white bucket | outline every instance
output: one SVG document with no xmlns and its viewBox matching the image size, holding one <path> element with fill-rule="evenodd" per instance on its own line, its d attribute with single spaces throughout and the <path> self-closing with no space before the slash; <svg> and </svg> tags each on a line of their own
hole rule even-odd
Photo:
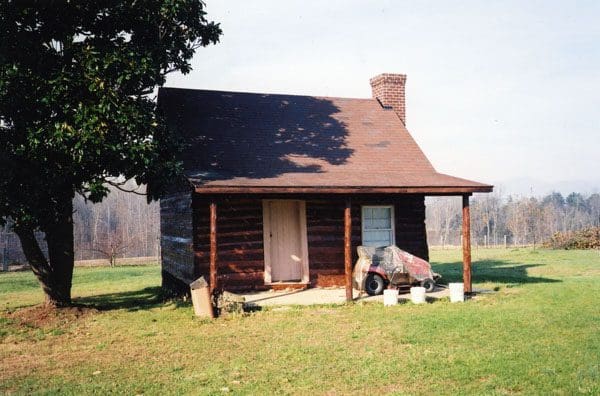
<svg viewBox="0 0 600 396">
<path fill-rule="evenodd" d="M 411 301 L 415 304 L 421 304 L 426 302 L 426 296 L 425 298 L 426 289 L 423 287 L 411 287 L 410 291 L 411 297 Z"/>
<path fill-rule="evenodd" d="M 398 289 L 385 289 L 383 292 L 383 300 L 384 306 L 389 306 L 396 305 L 398 302 L 398 298 L 399 292 L 398 294 Z"/>
<path fill-rule="evenodd" d="M 449 283 L 450 299 L 451 302 L 463 302 L 464 300 L 464 284 L 462 283 Z"/>
</svg>

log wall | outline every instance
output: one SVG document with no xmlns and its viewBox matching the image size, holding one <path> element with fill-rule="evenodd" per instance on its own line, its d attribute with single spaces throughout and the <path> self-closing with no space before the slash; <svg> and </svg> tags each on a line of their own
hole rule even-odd
<svg viewBox="0 0 600 396">
<path fill-rule="evenodd" d="M 309 264 L 311 276 L 311 284 L 319 286 L 344 286 L 344 201 L 307 201 L 307 226 L 309 254 Z M 355 263 L 358 257 L 356 247 L 360 245 L 362 237 L 361 228 L 361 205 L 394 205 L 395 223 L 395 234 L 396 244 L 402 249 L 428 260 L 428 250 L 425 227 L 425 205 L 423 196 L 401 196 L 356 197 L 352 199 L 352 248 L 353 258 L 351 262 Z"/>
<path fill-rule="evenodd" d="M 284 198 L 271 196 L 257 197 L 242 197 L 231 196 L 217 198 L 217 252 L 218 286 L 227 290 L 262 290 L 267 288 L 264 284 L 264 261 L 262 199 L 273 199 Z M 328 196 L 288 196 L 287 199 L 305 199 L 306 203 L 310 280 L 312 286 L 344 286 L 344 198 Z M 361 205 L 394 205 L 396 244 L 402 249 L 428 260 L 428 250 L 425 229 L 425 210 L 424 197 L 420 195 L 389 195 L 385 196 L 353 196 L 352 201 L 352 240 L 353 264 L 357 258 L 356 248 L 361 242 Z M 210 199 L 196 194 L 193 201 L 194 269 L 194 277 L 203 276 L 209 280 L 209 255 L 210 251 L 209 228 L 210 224 L 209 211 Z"/>
<path fill-rule="evenodd" d="M 194 278 L 195 273 L 194 269 L 193 228 L 192 203 L 192 192 L 183 192 L 170 194 L 160 200 L 160 221 L 162 276 L 163 289 L 177 295 L 189 293 L 188 285 Z"/>
<path fill-rule="evenodd" d="M 217 200 L 217 282 L 219 286 L 227 290 L 254 289 L 264 289 L 264 265 L 262 199 L 234 199 L 224 198 Z M 209 207 L 210 201 L 197 196 L 194 199 L 194 235 L 195 269 L 196 276 L 204 276 L 208 281 L 209 277 L 210 242 L 209 232 L 210 228 Z"/>
</svg>

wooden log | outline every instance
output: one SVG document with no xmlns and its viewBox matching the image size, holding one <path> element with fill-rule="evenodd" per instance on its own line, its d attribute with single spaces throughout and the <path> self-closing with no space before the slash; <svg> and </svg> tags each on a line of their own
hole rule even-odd
<svg viewBox="0 0 600 396">
<path fill-rule="evenodd" d="M 219 274 L 219 278 L 226 281 L 232 282 L 236 281 L 255 280 L 264 280 L 264 271 L 261 269 L 260 271 L 248 272 L 241 273 Z"/>
<path fill-rule="evenodd" d="M 324 226 L 329 226 L 338 227 L 342 225 L 341 219 L 322 218 L 316 213 L 310 213 L 310 216 L 307 216 L 307 227 Z"/>
<path fill-rule="evenodd" d="M 343 252 L 337 260 L 326 260 L 310 261 L 310 267 L 311 271 L 324 270 L 334 270 L 340 273 L 345 273 L 344 260 L 344 256 Z"/>
<path fill-rule="evenodd" d="M 221 232 L 220 237 L 238 237 L 236 236 L 243 237 L 255 237 L 262 236 L 262 230 L 252 230 L 250 231 L 239 231 L 222 233 Z"/>
<path fill-rule="evenodd" d="M 243 273 L 260 272 L 264 271 L 264 260 L 258 261 L 223 261 L 219 256 L 219 275 L 224 274 Z"/>
<path fill-rule="evenodd" d="M 326 234 L 339 233 L 344 231 L 345 226 L 341 224 L 338 226 L 313 226 L 309 227 L 309 231 L 313 233 L 319 233 Z M 356 225 L 352 228 L 357 231 L 360 231 L 360 226 Z"/>
<path fill-rule="evenodd" d="M 463 260 L 463 271 L 464 293 L 472 293 L 471 266 L 471 251 L 470 228 L 470 217 L 469 194 L 464 194 L 462 197 L 462 238 Z"/>
<path fill-rule="evenodd" d="M 344 238 L 340 235 L 322 234 L 318 233 L 308 234 L 308 242 L 310 243 L 314 243 L 325 242 L 329 244 L 325 245 L 322 246 L 333 246 L 332 241 L 335 245 L 335 243 L 340 241 Z"/>
<path fill-rule="evenodd" d="M 241 249 L 240 250 L 232 249 L 231 247 L 225 248 L 221 248 L 221 243 L 222 239 L 219 233 L 218 254 L 218 261 L 229 260 L 238 261 L 255 259 L 259 254 L 261 258 L 263 254 L 258 251 Z M 196 258 L 209 262 L 210 260 L 210 245 L 208 246 L 204 246 L 200 249 L 196 249 L 194 254 Z"/>
<path fill-rule="evenodd" d="M 323 257 L 319 255 L 313 254 L 309 254 L 310 258 L 310 262 L 311 268 L 320 269 L 324 269 L 328 268 L 340 270 L 340 271 L 344 272 L 345 264 L 345 254 L 342 249 L 340 252 L 334 255 L 332 254 L 327 257 Z"/>
<path fill-rule="evenodd" d="M 311 255 L 318 256 L 322 258 L 335 257 L 336 260 L 342 256 L 343 261 L 343 254 L 344 250 L 343 250 L 342 246 L 335 246 L 331 243 L 323 247 L 315 246 L 309 248 L 309 252 Z M 340 238 L 334 242 L 340 243 L 344 240 Z"/>
<path fill-rule="evenodd" d="M 346 200 L 344 214 L 344 263 L 345 277 L 346 297 L 346 301 L 353 301 L 352 278 L 352 242 L 351 244 L 352 233 L 351 201 L 349 197 Z"/>
<path fill-rule="evenodd" d="M 262 230 L 262 219 L 256 219 L 251 222 L 237 219 L 228 222 L 228 221 L 221 216 L 220 209 L 219 211 L 219 233 L 220 235 L 226 232 L 233 232 L 242 230 L 242 229 L 247 231 L 252 230 Z M 210 231 L 210 226 L 196 226 L 196 232 L 200 234 L 206 234 Z"/>
<path fill-rule="evenodd" d="M 343 268 L 329 268 L 327 269 L 316 269 L 312 272 L 316 275 L 333 275 L 333 274 L 337 275 L 341 275 L 345 277 L 345 271 Z M 343 285 L 345 285 L 345 278 L 342 284 Z"/>
<path fill-rule="evenodd" d="M 242 221 L 247 220 L 254 221 L 259 218 L 262 222 L 262 217 L 261 213 L 255 210 L 249 211 L 242 211 L 244 212 L 236 211 L 231 211 L 226 213 L 222 213 L 220 205 L 219 208 L 219 221 L 238 221 L 238 220 Z"/>
<path fill-rule="evenodd" d="M 217 287 L 217 206 L 215 201 L 210 203 L 210 270 L 210 285 L 211 293 L 215 291 Z"/>
<path fill-rule="evenodd" d="M 258 272 L 222 274 L 219 274 L 219 282 L 221 288 L 225 290 L 240 289 L 252 289 L 260 286 L 264 284 L 264 271 L 256 271 Z"/>
<path fill-rule="evenodd" d="M 246 241 L 238 242 L 234 241 L 232 242 L 225 240 L 219 232 L 219 252 L 230 250 L 241 249 L 259 249 L 263 250 L 263 243 L 262 239 L 260 240 Z M 201 249 L 204 248 L 209 248 L 209 246 L 198 245 L 197 248 Z M 219 231 L 222 229 L 219 225 Z"/>
<path fill-rule="evenodd" d="M 219 213 L 221 213 L 221 210 L 225 211 L 226 213 L 234 211 L 248 211 L 255 210 L 261 206 L 261 198 L 256 198 L 249 200 L 241 199 L 239 198 L 234 201 L 230 202 L 225 201 L 221 198 L 219 198 Z M 196 199 L 194 203 L 194 207 L 202 211 L 207 212 L 208 206 L 213 198 L 217 197 L 219 196 L 205 197 L 199 196 L 205 199 Z"/>
<path fill-rule="evenodd" d="M 264 255 L 262 249 L 260 251 L 252 252 L 251 251 L 237 252 L 229 250 L 222 250 L 219 243 L 218 256 L 218 263 L 229 261 L 241 261 L 264 260 Z M 201 260 L 205 261 L 210 262 L 210 252 L 202 251 L 195 251 L 195 257 Z M 220 270 L 220 263 L 219 267 Z"/>
<path fill-rule="evenodd" d="M 311 275 L 311 285 L 315 287 L 340 287 L 345 285 L 345 274 L 341 273 L 342 274 L 327 274 L 315 273 Z"/>
</svg>

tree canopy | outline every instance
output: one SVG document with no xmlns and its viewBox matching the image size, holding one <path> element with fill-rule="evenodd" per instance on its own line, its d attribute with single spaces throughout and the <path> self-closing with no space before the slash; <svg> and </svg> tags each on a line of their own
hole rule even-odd
<svg viewBox="0 0 600 396">
<path fill-rule="evenodd" d="M 73 260 L 72 247 L 72 199 L 77 192 L 95 203 L 107 195 L 106 183 L 118 184 L 115 178 L 135 179 L 137 183 L 150 185 L 149 199 L 157 198 L 161 187 L 178 174 L 181 169 L 176 158 L 177 140 L 168 131 L 159 115 L 152 94 L 157 86 L 164 85 L 166 74 L 176 71 L 187 73 L 191 70 L 190 61 L 197 48 L 218 42 L 221 31 L 219 25 L 207 20 L 203 2 L 199 0 L 69 1 L 28 1 L 0 0 L 0 170 L 0 223 L 10 217 L 26 254 L 50 301 L 69 304 Z M 38 229 L 46 233 L 49 261 L 41 253 L 32 232 Z"/>
</svg>

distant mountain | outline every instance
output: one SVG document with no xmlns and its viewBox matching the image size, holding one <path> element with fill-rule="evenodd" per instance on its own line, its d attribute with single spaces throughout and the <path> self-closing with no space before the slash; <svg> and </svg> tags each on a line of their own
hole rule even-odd
<svg viewBox="0 0 600 396">
<path fill-rule="evenodd" d="M 572 192 L 576 192 L 584 194 L 600 193 L 600 179 L 594 181 L 578 180 L 564 180 L 551 182 L 538 180 L 531 178 L 516 178 L 494 183 L 495 190 L 505 195 L 536 196 L 543 196 L 555 191 L 560 193 L 566 196 Z"/>
</svg>

